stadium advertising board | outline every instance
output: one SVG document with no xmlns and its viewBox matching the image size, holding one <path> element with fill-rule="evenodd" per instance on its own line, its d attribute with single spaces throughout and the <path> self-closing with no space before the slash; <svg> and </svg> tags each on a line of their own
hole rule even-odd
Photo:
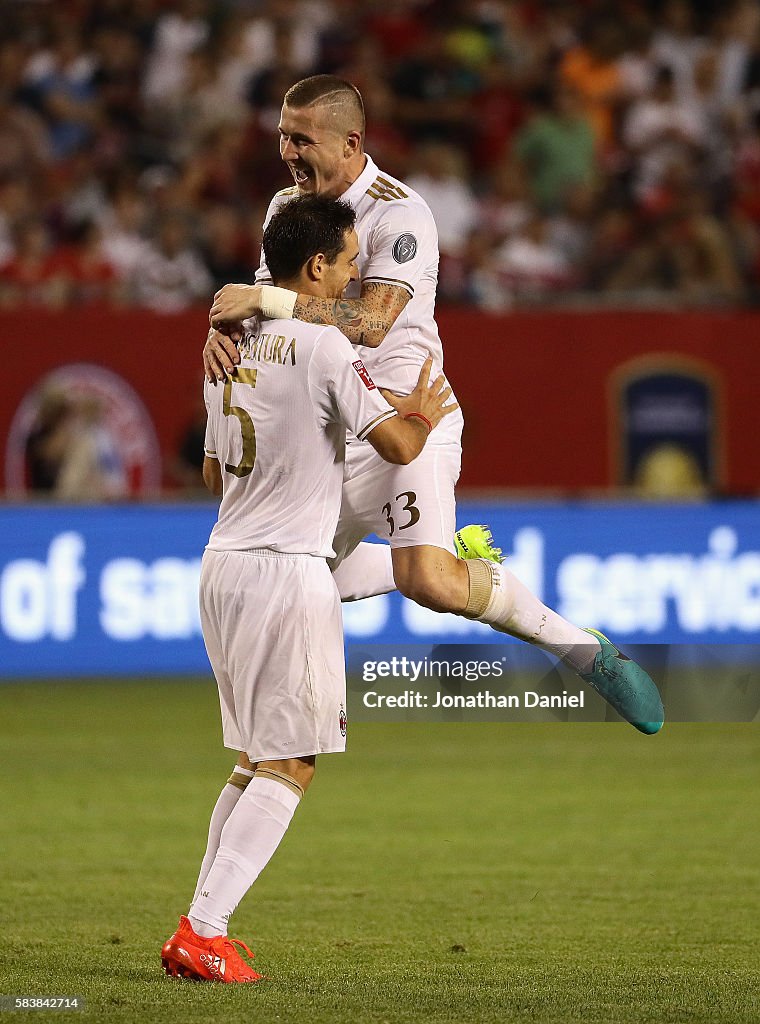
<svg viewBox="0 0 760 1024">
<path fill-rule="evenodd" d="M 214 506 L 205 504 L 102 507 L 5 507 L 0 513 L 0 673 L 5 677 L 208 672 L 197 610 L 197 587 L 201 555 L 214 519 Z M 654 644 L 751 644 L 760 640 L 760 507 L 750 502 L 674 506 L 460 504 L 459 522 L 488 522 L 509 557 L 509 566 L 537 594 L 571 620 L 605 630 L 622 642 Z M 485 643 L 500 639 L 487 627 L 458 617 L 433 613 L 391 594 L 344 607 L 347 643 L 418 644 Z"/>
<path fill-rule="evenodd" d="M 635 311 L 515 311 L 505 316 L 444 306 L 435 311 L 446 350 L 446 369 L 464 413 L 465 427 L 461 487 L 486 489 L 498 486 L 573 494 L 643 476 L 651 449 L 676 447 L 715 493 L 755 494 L 760 476 L 760 449 L 748 425 L 757 419 L 755 391 L 746 382 L 755 379 L 760 313 L 754 310 Z M 133 309 L 115 311 L 88 308 L 34 311 L 37 336 L 56 341 L 45 346 L 44 372 L 39 375 L 7 374 L 0 384 L 0 446 L 6 459 L 0 482 L 13 497 L 26 491 L 23 450 L 43 398 L 63 386 L 70 397 L 88 396 L 99 400 L 104 426 L 110 428 L 129 476 L 130 494 L 154 495 L 159 464 L 154 442 L 160 446 L 163 486 L 177 486 L 171 471 L 186 427 L 192 423 L 202 387 L 200 348 L 208 327 L 206 307 L 166 316 Z M 568 434 L 568 394 L 590 396 L 572 409 L 572 443 L 580 457 L 568 458 L 566 445 L 557 442 Z M 18 314 L 0 311 L 0 333 L 12 339 L 18 330 Z M 531 424 L 530 444 L 511 443 L 526 422 Z M 162 369 L 171 365 L 171 388 Z M 546 374 L 546 366 L 561 367 L 561 372 Z"/>
</svg>

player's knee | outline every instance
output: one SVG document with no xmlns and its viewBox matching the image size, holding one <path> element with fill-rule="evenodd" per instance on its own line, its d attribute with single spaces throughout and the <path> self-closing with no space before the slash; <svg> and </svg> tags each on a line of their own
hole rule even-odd
<svg viewBox="0 0 760 1024">
<path fill-rule="evenodd" d="M 313 779 L 315 771 L 315 755 L 305 757 L 267 761 L 260 762 L 256 768 L 255 777 L 269 777 L 291 788 L 300 796 L 304 793 Z"/>
<path fill-rule="evenodd" d="M 287 772 L 300 786 L 304 793 L 312 781 L 315 773 L 315 757 L 312 756 L 308 758 L 296 758 L 291 760 L 288 766 Z"/>
<path fill-rule="evenodd" d="M 228 784 L 240 789 L 245 790 L 253 777 L 255 771 L 256 765 L 250 761 L 247 755 L 241 752 L 235 767 L 232 773 L 228 779 Z"/>
</svg>

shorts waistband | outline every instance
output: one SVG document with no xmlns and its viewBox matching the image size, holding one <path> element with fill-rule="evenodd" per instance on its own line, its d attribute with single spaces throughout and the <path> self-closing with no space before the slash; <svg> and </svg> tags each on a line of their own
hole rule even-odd
<svg viewBox="0 0 760 1024">
<path fill-rule="evenodd" d="M 326 561 L 326 557 L 309 553 L 295 552 L 282 552 L 267 548 L 239 549 L 233 549 L 219 548 L 207 546 L 206 550 L 216 553 L 223 554 L 250 555 L 257 557 L 261 557 L 284 560 L 305 559 L 316 559 L 322 561 Z"/>
</svg>

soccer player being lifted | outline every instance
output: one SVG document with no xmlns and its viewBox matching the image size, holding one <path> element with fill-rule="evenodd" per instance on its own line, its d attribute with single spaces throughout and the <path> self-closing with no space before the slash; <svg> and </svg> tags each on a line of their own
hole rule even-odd
<svg viewBox="0 0 760 1024">
<path fill-rule="evenodd" d="M 264 253 L 253 285 L 227 284 L 216 294 L 210 316 L 212 328 L 203 353 L 207 379 L 220 381 L 239 359 L 234 343 L 246 318 L 261 315 L 337 326 L 354 345 L 358 357 L 379 386 L 399 395 L 411 394 L 423 360 L 432 356 L 434 373 L 443 373 L 443 354 L 434 314 L 439 255 L 435 222 L 424 200 L 403 183 L 378 168 L 364 149 L 364 111 L 360 94 L 352 84 L 334 76 L 317 75 L 298 82 L 285 95 L 279 126 L 281 156 L 295 183 L 273 196 L 266 220 L 296 195 L 318 194 L 342 199 L 356 211 L 359 277 L 342 298 L 332 299 L 274 286 Z M 406 467 L 386 464 L 369 443 L 348 438 L 341 513 L 335 540 L 334 576 L 343 601 L 397 590 L 427 608 L 474 618 L 556 655 L 602 695 L 621 716 L 645 733 L 657 732 L 663 723 L 663 711 L 657 687 L 641 667 L 626 657 L 602 634 L 573 625 L 538 600 L 500 560 L 485 528 L 469 527 L 458 534 L 455 548 L 455 485 L 460 472 L 462 415 L 449 415 L 418 459 Z M 359 543 L 372 532 L 390 543 L 390 558 L 387 546 Z"/>
<path fill-rule="evenodd" d="M 432 360 L 426 360 L 411 395 L 385 400 L 348 341 L 335 327 L 282 319 L 258 321 L 241 339 L 241 362 L 222 388 L 204 387 L 208 411 L 203 476 L 211 491 L 222 496 L 218 518 L 202 560 L 200 601 L 203 636 L 219 689 L 225 746 L 241 752 L 238 762 L 213 811 L 208 842 L 191 908 L 161 951 L 162 965 L 169 975 L 227 982 L 255 982 L 261 977 L 238 954 L 248 947 L 227 937 L 227 924 L 232 912 L 276 850 L 314 773 L 316 755 L 345 750 L 346 692 L 339 592 L 327 564 L 339 515 L 347 430 L 367 442 L 382 460 L 404 465 L 420 455 L 438 423 L 457 412 L 442 374 L 428 385 Z M 353 209 L 346 204 L 320 195 L 306 195 L 285 206 L 270 220 L 263 247 L 275 282 L 324 301 L 337 297 L 357 274 L 358 243 Z"/>
</svg>

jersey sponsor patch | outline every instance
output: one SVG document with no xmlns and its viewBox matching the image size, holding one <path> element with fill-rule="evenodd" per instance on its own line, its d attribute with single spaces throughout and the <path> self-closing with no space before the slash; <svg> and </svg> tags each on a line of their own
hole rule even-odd
<svg viewBox="0 0 760 1024">
<path fill-rule="evenodd" d="M 417 239 L 413 234 L 408 232 L 399 236 L 396 240 L 393 246 L 392 253 L 394 259 L 398 264 L 403 264 L 413 259 L 417 251 Z"/>
<path fill-rule="evenodd" d="M 376 386 L 369 373 L 361 360 L 357 360 L 351 364 L 355 370 L 367 389 L 372 390 L 376 389 Z"/>
</svg>

